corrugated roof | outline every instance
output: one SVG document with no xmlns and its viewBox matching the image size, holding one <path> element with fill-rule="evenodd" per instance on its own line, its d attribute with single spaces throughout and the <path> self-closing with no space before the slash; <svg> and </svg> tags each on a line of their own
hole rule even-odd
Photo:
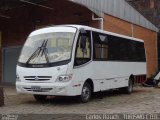
<svg viewBox="0 0 160 120">
<path fill-rule="evenodd" d="M 134 24 L 136 24 L 149 29 L 157 32 L 160 30 L 148 20 L 140 13 L 134 8 L 130 5 L 124 0 L 71 0 L 76 3 L 77 3 L 86 7 L 98 15 L 98 16 L 103 17 L 103 13 L 105 13 L 119 18 L 125 20 Z"/>
</svg>

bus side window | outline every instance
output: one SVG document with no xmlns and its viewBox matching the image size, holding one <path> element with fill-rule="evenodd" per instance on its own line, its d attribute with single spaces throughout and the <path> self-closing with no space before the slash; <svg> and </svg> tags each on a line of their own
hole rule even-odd
<svg viewBox="0 0 160 120">
<path fill-rule="evenodd" d="M 91 40 L 90 33 L 91 32 L 87 31 L 86 38 L 86 48 L 84 49 L 82 49 L 80 45 L 81 41 L 81 35 L 79 35 L 77 43 L 76 50 L 75 59 L 74 66 L 78 66 L 86 63 L 91 60 Z"/>
<path fill-rule="evenodd" d="M 107 61 L 108 59 L 108 50 L 109 48 L 108 43 L 109 41 L 107 35 L 95 32 L 93 32 L 93 41 L 94 45 L 93 46 L 94 50 L 93 59 L 99 61 Z"/>
</svg>

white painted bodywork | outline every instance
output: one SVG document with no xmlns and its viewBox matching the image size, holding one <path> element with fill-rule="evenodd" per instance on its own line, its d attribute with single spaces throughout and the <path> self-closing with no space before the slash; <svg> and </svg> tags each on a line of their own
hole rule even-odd
<svg viewBox="0 0 160 120">
<path fill-rule="evenodd" d="M 16 84 L 17 92 L 19 93 L 34 94 L 49 95 L 66 96 L 73 96 L 80 95 L 82 90 L 83 85 L 87 79 L 91 79 L 93 82 L 94 88 L 94 92 L 106 90 L 111 89 L 124 87 L 128 86 L 129 77 L 132 75 L 137 75 L 146 74 L 146 63 L 144 62 L 124 62 L 102 61 L 92 61 L 92 60 L 85 64 L 81 66 L 75 67 L 73 65 L 74 63 L 75 49 L 78 36 L 78 32 L 75 37 L 75 39 L 73 45 L 71 61 L 66 65 L 52 67 L 44 68 L 29 68 L 21 67 L 17 65 L 17 74 L 19 77 L 20 81 L 17 81 Z M 51 77 L 53 78 L 48 81 L 37 81 L 39 82 L 25 80 L 24 76 L 53 76 Z M 94 29 L 89 27 L 73 25 L 78 29 L 83 28 L 87 30 L 97 31 L 98 32 L 110 34 L 126 38 L 129 38 L 133 40 L 140 41 L 142 42 L 142 40 L 128 37 L 108 32 L 105 32 L 101 30 Z M 39 86 L 42 88 L 51 88 L 53 89 L 47 92 L 40 92 L 28 91 L 23 88 L 31 88 L 31 86 Z M 61 75 L 72 75 L 72 79 L 70 81 L 66 82 L 61 82 L 57 81 L 57 78 Z M 50 28 L 45 28 L 34 32 L 29 35 L 32 36 L 30 35 L 40 34 L 46 32 L 51 32 L 52 27 L 48 27 Z"/>
</svg>

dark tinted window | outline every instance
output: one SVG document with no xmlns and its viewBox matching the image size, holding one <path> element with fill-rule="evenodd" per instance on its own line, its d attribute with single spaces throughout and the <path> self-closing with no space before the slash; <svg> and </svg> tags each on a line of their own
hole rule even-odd
<svg viewBox="0 0 160 120">
<path fill-rule="evenodd" d="M 94 60 L 107 60 L 108 58 L 108 36 L 103 34 L 98 34 L 100 33 L 93 32 L 93 40 L 94 46 L 93 44 L 94 52 L 93 56 Z"/>
<path fill-rule="evenodd" d="M 94 50 L 94 57 L 93 55 L 94 60 L 103 60 L 118 61 L 122 61 L 135 62 L 137 61 L 141 62 L 146 61 L 145 56 L 144 43 L 142 42 L 135 41 L 127 39 L 114 36 L 110 35 L 106 35 L 94 32 L 93 32 Z"/>
<path fill-rule="evenodd" d="M 134 62 L 138 61 L 141 62 L 146 61 L 145 58 L 145 56 L 144 43 L 140 42 L 127 39 L 123 38 L 121 38 L 113 36 L 108 36 L 109 40 L 109 60 L 113 60 L 117 61 L 115 60 L 122 61 L 136 61 Z"/>
</svg>

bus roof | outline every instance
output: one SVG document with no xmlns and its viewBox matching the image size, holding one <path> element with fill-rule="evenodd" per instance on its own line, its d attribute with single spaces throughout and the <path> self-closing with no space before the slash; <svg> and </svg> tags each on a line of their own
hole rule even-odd
<svg viewBox="0 0 160 120">
<path fill-rule="evenodd" d="M 80 25 L 59 25 L 62 26 L 68 26 L 75 27 L 79 29 L 84 28 L 85 30 L 89 30 L 97 32 L 104 34 L 107 34 L 119 37 L 133 40 L 141 42 L 144 42 L 144 40 L 137 38 L 127 36 L 115 33 L 103 30 L 94 28 L 88 26 Z"/>
<path fill-rule="evenodd" d="M 145 42 L 141 39 L 136 38 L 123 35 L 111 32 L 99 29 L 93 28 L 88 26 L 80 25 L 69 24 L 67 25 L 60 25 L 50 26 L 43 28 L 33 31 L 30 35 L 31 37 L 34 33 L 35 36 L 36 33 L 40 33 L 39 32 L 44 30 L 45 29 L 50 29 L 54 27 L 74 27 L 78 29 L 85 28 L 83 29 L 88 30 L 98 32 L 103 34 L 107 34 L 119 37 L 128 39 L 141 42 Z"/>
</svg>

